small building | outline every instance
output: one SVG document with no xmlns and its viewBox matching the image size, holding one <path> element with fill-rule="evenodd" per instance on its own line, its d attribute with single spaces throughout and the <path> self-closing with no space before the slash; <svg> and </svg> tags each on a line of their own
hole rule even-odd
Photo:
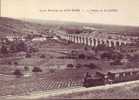
<svg viewBox="0 0 139 100">
<path fill-rule="evenodd" d="M 32 42 L 41 42 L 46 40 L 46 38 L 44 37 L 34 37 L 32 40 Z"/>
<path fill-rule="evenodd" d="M 128 63 L 128 58 L 123 58 L 122 60 L 121 58 L 121 63 Z"/>
</svg>

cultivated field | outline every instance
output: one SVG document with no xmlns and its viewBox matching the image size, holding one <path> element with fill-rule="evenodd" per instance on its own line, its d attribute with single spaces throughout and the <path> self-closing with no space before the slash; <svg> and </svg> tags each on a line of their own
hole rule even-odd
<svg viewBox="0 0 139 100">
<path fill-rule="evenodd" d="M 49 41 L 41 45 L 39 45 L 40 47 L 38 48 L 40 48 L 39 52 L 34 53 L 31 58 L 26 58 L 22 57 L 18 59 L 14 59 L 12 60 L 17 62 L 19 63 L 16 65 L 13 64 L 9 65 L 5 64 L 7 63 L 3 63 L 0 68 L 1 70 L 1 74 L 0 76 L 2 77 L 0 81 L 1 88 L 0 89 L 0 96 L 13 95 L 20 95 L 27 94 L 31 92 L 40 91 L 44 91 L 62 88 L 65 88 L 78 86 L 82 86 L 82 84 L 83 78 L 86 72 L 94 73 L 94 75 L 96 71 L 102 70 L 115 69 L 120 67 L 116 66 L 111 67 L 108 61 L 99 60 L 93 59 L 88 60 L 88 59 L 81 60 L 77 59 L 61 59 L 57 58 L 57 57 L 65 55 L 62 51 L 70 52 L 72 50 L 80 50 L 82 49 L 81 46 L 74 44 L 71 43 L 71 44 L 66 45 L 62 43 L 55 40 L 49 40 Z M 11 75 L 13 71 L 17 68 L 23 69 L 24 66 L 28 66 L 31 68 L 30 69 L 34 66 L 40 67 L 43 71 L 44 72 L 35 73 L 31 72 L 31 76 L 25 77 L 16 78 L 14 75 Z M 84 64 L 94 63 L 97 67 L 98 68 L 93 68 L 91 69 L 87 67 L 83 66 L 80 68 L 74 68 L 67 68 L 66 65 L 70 63 L 74 65 L 79 64 L 86 65 Z M 43 58 L 40 58 L 39 54 L 43 54 L 47 57 Z M 55 70 L 52 72 L 49 70 L 53 68 Z M 61 67 L 62 65 L 63 67 L 63 68 Z M 68 49 L 71 48 L 73 49 Z M 7 58 L 6 61 L 8 60 Z M 10 60 L 11 62 L 11 59 L 9 59 Z"/>
<path fill-rule="evenodd" d="M 49 96 L 44 99 L 42 98 L 38 100 L 53 99 L 138 99 L 139 97 L 139 93 L 138 95 L 139 89 L 139 85 L 138 87 L 139 81 L 135 81 L 137 82 L 131 82 L 115 84 L 111 86 L 110 86 L 94 87 L 93 89 L 93 87 L 88 89 L 89 90 L 85 89 L 82 89 L 82 91 L 80 91 L 72 93 L 63 94 L 55 96 Z M 34 98 L 33 100 L 35 100 Z"/>
</svg>

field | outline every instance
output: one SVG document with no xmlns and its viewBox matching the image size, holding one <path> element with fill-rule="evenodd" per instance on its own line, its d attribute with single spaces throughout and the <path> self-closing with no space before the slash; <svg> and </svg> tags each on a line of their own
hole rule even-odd
<svg viewBox="0 0 139 100">
<path fill-rule="evenodd" d="M 27 95 L 15 96 L 1 97 L 1 99 L 8 100 L 29 100 L 27 99 L 32 100 L 42 100 L 59 99 L 138 99 L 139 97 L 139 93 L 138 95 L 139 89 L 139 85 L 138 87 L 139 81 L 133 81 L 131 82 L 121 83 L 110 85 L 101 86 L 88 88 L 79 87 L 75 88 L 64 89 L 49 91 L 48 92 L 44 91 L 37 92 L 31 93 Z"/>
<path fill-rule="evenodd" d="M 76 59 L 60 59 L 57 57 L 61 56 L 65 56 L 66 54 L 64 53 L 63 55 L 63 51 L 69 52 L 72 50 L 82 50 L 83 46 L 82 45 L 72 44 L 74 43 L 68 44 L 69 45 L 63 43 L 63 41 L 49 40 L 45 43 L 45 42 L 40 45 L 36 45 L 36 46 L 40 46 L 39 48 L 39 52 L 33 53 L 31 58 L 29 58 L 21 57 L 17 59 L 13 59 L 16 57 L 12 57 L 8 59 L 6 59 L 6 62 L 11 61 L 11 58 L 13 62 L 15 61 L 19 63 L 17 65 L 11 64 L 12 65 L 8 65 L 5 63 L 1 64 L 0 71 L 1 72 L 0 76 L 2 77 L 0 81 L 1 88 L 0 89 L 0 96 L 13 95 L 20 95 L 27 94 L 31 92 L 40 91 L 44 91 L 62 88 L 67 88 L 71 87 L 82 86 L 82 84 L 83 78 L 86 72 L 94 73 L 94 75 L 96 71 L 103 70 L 122 68 L 126 67 L 124 66 L 113 66 L 112 68 L 108 61 L 104 61 L 100 59 L 96 60 L 97 59 L 89 59 L 91 60 L 86 59 L 82 60 Z M 24 66 L 28 66 L 30 69 L 30 70 L 35 66 L 40 67 L 43 71 L 44 72 L 36 73 L 31 72 L 31 76 L 25 77 L 17 78 L 11 73 L 17 68 L 19 68 L 23 70 Z M 90 69 L 90 68 L 83 66 L 80 68 L 75 68 L 75 66 L 72 68 L 66 68 L 67 64 L 74 64 L 72 65 L 81 64 L 83 65 L 93 63 L 98 66 L 97 67 L 97 68 Z M 43 54 L 47 57 L 43 58 L 40 58 L 40 55 Z M 49 70 L 54 69 L 53 73 Z"/>
<path fill-rule="evenodd" d="M 1 64 L 0 70 L 1 69 L 0 74 L 1 72 L 0 77 L 2 77 L 0 81 L 0 84 L 2 88 L 0 88 L 0 96 L 11 95 L 16 95 L 27 94 L 31 92 L 40 91 L 45 91 L 53 89 L 61 88 L 65 88 L 77 86 L 82 86 L 82 82 L 83 76 L 85 73 L 86 72 L 91 70 L 88 68 L 75 69 L 68 69 L 65 67 L 67 63 L 73 63 L 75 62 L 74 59 L 71 59 L 71 62 L 70 61 L 69 59 L 57 59 L 57 56 L 62 56 L 63 54 L 58 53 L 54 53 L 53 50 L 61 50 L 67 45 L 61 45 L 56 41 L 51 40 L 50 44 L 49 44 L 41 45 L 40 50 L 40 52 L 35 53 L 37 54 L 32 54 L 32 57 L 30 58 L 26 58 L 22 57 L 18 59 L 13 59 L 16 57 L 9 57 L 8 59 L 4 59 L 6 62 Z M 23 69 L 24 66 L 29 66 L 30 68 L 34 66 L 39 66 L 42 70 L 43 68 L 43 72 L 39 73 L 31 73 L 32 75 L 28 77 L 25 77 L 17 78 L 11 73 L 17 68 Z M 50 72 L 50 70 L 54 65 L 58 66 L 64 65 L 64 68 L 52 68 L 54 69 L 54 73 Z M 18 65 L 10 64 L 9 66 L 7 63 L 8 61 L 17 62 L 18 62 Z M 42 54 L 42 53 L 46 55 L 46 57 L 42 59 L 42 58 L 39 57 L 40 53 Z M 70 49 L 66 48 L 64 48 L 64 50 L 67 49 L 67 51 Z M 73 46 L 73 44 L 72 44 L 68 46 Z M 75 49 L 77 48 L 75 44 Z M 2 58 L 1 62 L 3 62 L 3 60 Z M 92 70 L 90 71 L 94 72 L 94 70 Z M 51 47 L 51 43 L 53 43 L 52 45 Z"/>
<path fill-rule="evenodd" d="M 138 87 L 139 82 L 131 82 L 133 83 L 123 84 L 119 84 L 116 86 L 117 85 L 111 86 L 104 86 L 100 88 L 97 88 L 97 87 L 93 89 L 93 87 L 91 90 L 91 88 L 87 90 L 84 89 L 84 91 L 80 91 L 75 93 L 63 94 L 56 96 L 50 96 L 44 99 L 42 98 L 39 100 L 52 99 L 56 99 L 54 98 L 61 99 L 138 99 L 139 97 L 139 93 L 138 95 L 139 89 L 139 85 Z"/>
</svg>

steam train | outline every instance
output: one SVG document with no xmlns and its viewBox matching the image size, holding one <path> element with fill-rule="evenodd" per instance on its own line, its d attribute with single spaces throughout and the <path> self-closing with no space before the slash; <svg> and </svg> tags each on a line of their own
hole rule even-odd
<svg viewBox="0 0 139 100">
<path fill-rule="evenodd" d="M 124 82 L 130 81 L 137 80 L 139 79 L 139 68 L 133 68 L 135 69 L 131 68 L 133 69 L 122 69 L 112 70 L 104 72 L 96 72 L 96 73 L 95 75 L 91 75 L 88 71 L 86 74 L 83 81 L 83 86 L 86 87 L 90 87 L 102 85 L 109 84 Z"/>
</svg>

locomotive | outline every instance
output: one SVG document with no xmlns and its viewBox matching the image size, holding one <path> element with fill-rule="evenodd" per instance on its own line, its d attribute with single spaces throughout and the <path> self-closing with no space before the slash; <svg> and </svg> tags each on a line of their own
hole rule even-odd
<svg viewBox="0 0 139 100">
<path fill-rule="evenodd" d="M 88 72 L 86 74 L 83 81 L 83 86 L 86 87 L 90 87 L 102 85 L 117 83 L 130 81 L 137 80 L 139 79 L 139 68 L 132 68 L 128 69 L 124 69 L 110 70 L 105 72 L 99 71 L 95 73 L 97 74 L 93 75 Z"/>
</svg>

